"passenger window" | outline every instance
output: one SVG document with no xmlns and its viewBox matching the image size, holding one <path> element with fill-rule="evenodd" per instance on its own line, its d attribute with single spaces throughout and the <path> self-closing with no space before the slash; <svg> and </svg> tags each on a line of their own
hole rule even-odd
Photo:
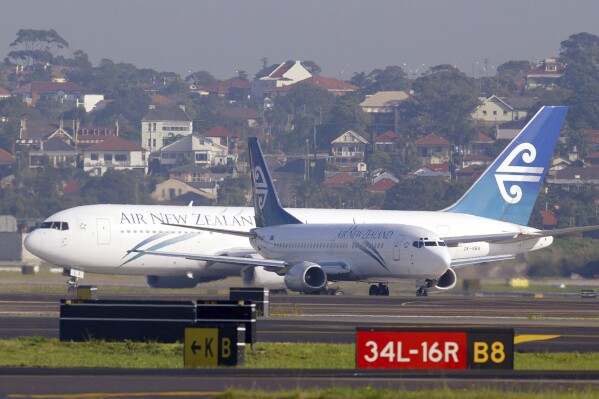
<svg viewBox="0 0 599 399">
<path fill-rule="evenodd" d="M 440 246 L 446 246 L 446 243 L 443 241 L 439 241 L 438 244 Z"/>
</svg>

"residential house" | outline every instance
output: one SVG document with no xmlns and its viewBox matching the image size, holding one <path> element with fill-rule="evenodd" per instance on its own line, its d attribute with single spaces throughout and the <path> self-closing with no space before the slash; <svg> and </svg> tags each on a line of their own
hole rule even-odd
<svg viewBox="0 0 599 399">
<path fill-rule="evenodd" d="M 331 142 L 331 162 L 344 171 L 354 170 L 360 162 L 363 162 L 366 148 L 368 141 L 354 131 L 349 130 Z"/>
<path fill-rule="evenodd" d="M 539 212 L 541 213 L 540 214 L 543 227 L 544 230 L 553 229 L 557 228 L 558 226 L 558 221 L 557 216 L 551 211 L 547 210 L 543 210 Z"/>
<path fill-rule="evenodd" d="M 77 149 L 82 151 L 92 145 L 102 142 L 111 137 L 119 136 L 119 122 L 116 118 L 114 126 L 96 126 L 92 125 L 88 126 L 79 126 L 75 139 Z"/>
<path fill-rule="evenodd" d="M 464 148 L 464 154 L 484 154 L 488 152 L 492 147 L 495 142 L 495 140 L 484 133 L 478 132 L 468 144 Z"/>
<path fill-rule="evenodd" d="M 586 151 L 599 151 L 599 130 L 587 130 L 583 132 L 587 148 L 586 146 Z"/>
<path fill-rule="evenodd" d="M 156 189 L 151 194 L 151 198 L 157 201 L 164 202 L 184 204 L 186 205 L 193 201 L 199 204 L 206 203 L 205 200 L 214 201 L 216 198 L 216 184 L 213 182 L 208 184 L 215 188 L 206 190 L 198 186 L 202 183 L 189 183 L 173 178 L 167 180 L 156 185 Z M 193 195 L 197 196 L 197 199 L 193 198 Z"/>
<path fill-rule="evenodd" d="M 389 130 L 375 137 L 374 142 L 374 150 L 377 152 L 385 152 L 391 154 L 395 154 L 399 152 L 400 148 L 399 138 L 400 138 L 398 134 L 391 130 Z"/>
<path fill-rule="evenodd" d="M 0 177 L 4 178 L 5 177 L 12 174 L 14 167 L 17 162 L 17 158 L 4 149 L 0 148 Z"/>
<path fill-rule="evenodd" d="M 560 79 L 563 75 L 566 68 L 565 64 L 558 61 L 554 58 L 548 58 L 536 64 L 526 75 L 526 90 L 530 90 L 538 88 L 542 88 L 549 89 L 557 87 Z"/>
<path fill-rule="evenodd" d="M 483 166 L 476 164 L 472 164 L 472 165 L 459 169 L 455 171 L 455 175 L 458 180 L 467 180 L 473 182 L 477 180 L 482 174 L 486 168 Z"/>
<path fill-rule="evenodd" d="M 449 166 L 449 163 L 445 162 L 440 164 L 428 164 L 424 165 L 420 168 L 412 173 L 414 176 L 421 177 L 442 177 L 447 179 L 451 178 L 451 174 Z"/>
<path fill-rule="evenodd" d="M 561 157 L 555 157 L 557 158 L 552 158 L 551 164 L 549 169 L 547 173 L 550 176 L 555 177 L 558 171 L 562 170 L 570 166 L 571 165 L 570 161 Z"/>
<path fill-rule="evenodd" d="M 210 139 L 196 133 L 192 133 L 175 142 L 164 147 L 159 150 L 156 155 L 160 160 L 161 167 L 170 169 L 174 166 L 184 164 L 193 164 L 205 167 L 221 165 L 226 165 L 235 163 L 236 157 L 228 154 L 228 148 Z"/>
<path fill-rule="evenodd" d="M 227 148 L 231 149 L 234 147 L 234 143 L 240 138 L 233 132 L 229 130 L 222 126 L 217 126 L 203 133 L 203 136 Z"/>
<path fill-rule="evenodd" d="M 500 97 L 493 95 L 487 99 L 481 98 L 481 103 L 474 111 L 471 115 L 472 119 L 479 121 L 489 125 L 494 125 L 500 123 L 519 120 L 526 119 L 529 111 L 537 102 L 537 98 L 527 97 Z"/>
<path fill-rule="evenodd" d="M 167 108 L 159 107 L 151 104 L 148 111 L 141 121 L 141 146 L 151 153 L 159 150 L 165 146 L 176 141 L 181 138 L 191 134 L 193 130 L 193 125 L 192 120 L 185 110 L 185 106 Z"/>
<path fill-rule="evenodd" d="M 264 71 L 252 81 L 252 97 L 259 99 L 263 99 L 266 97 L 270 97 L 272 92 L 278 88 L 296 83 L 312 76 L 312 74 L 302 65 L 300 61 L 289 61 L 278 65 L 274 65 Z"/>
<path fill-rule="evenodd" d="M 487 166 L 495 159 L 485 155 L 481 153 L 474 153 L 472 154 L 464 155 L 461 160 L 461 167 L 467 167 L 473 165 Z"/>
<path fill-rule="evenodd" d="M 33 150 L 29 152 L 29 168 L 36 168 L 49 166 L 60 167 L 58 166 L 73 168 L 77 167 L 78 154 L 77 150 L 74 146 L 70 144 L 56 132 L 57 134 L 50 137 L 46 140 L 42 141 L 39 150 Z"/>
<path fill-rule="evenodd" d="M 584 167 L 578 166 L 570 166 L 556 172 L 554 176 L 547 176 L 547 184 L 556 184 L 562 186 L 574 186 L 582 184 L 588 184 L 599 185 L 599 166 L 588 166 Z"/>
<path fill-rule="evenodd" d="M 374 170 L 371 175 L 372 176 L 371 181 L 373 184 L 383 179 L 391 180 L 396 183 L 400 180 L 394 175 L 389 171 L 383 168 L 379 168 L 379 169 Z"/>
<path fill-rule="evenodd" d="M 105 97 L 101 94 L 90 93 L 88 89 L 76 83 L 70 82 L 54 82 L 36 81 L 27 84 L 13 91 L 11 95 L 19 97 L 30 106 L 34 107 L 38 101 L 52 101 L 66 104 L 75 107 L 84 107 L 88 113 L 92 111 L 97 103 L 103 101 Z"/>
<path fill-rule="evenodd" d="M 451 150 L 451 144 L 446 140 L 444 138 L 434 134 L 430 134 L 415 141 L 416 153 L 417 157 L 425 164 L 439 164 L 451 161 L 450 160 Z"/>
<path fill-rule="evenodd" d="M 4 88 L 0 87 L 0 100 L 8 98 L 12 97 L 11 96 L 11 92 Z"/>
<path fill-rule="evenodd" d="M 259 112 L 247 107 L 233 107 L 231 108 L 222 108 L 217 112 L 221 115 L 231 119 L 240 120 L 244 120 L 248 128 L 253 128 L 258 126 L 262 116 Z"/>
<path fill-rule="evenodd" d="M 170 178 L 173 178 L 187 183 L 204 182 L 211 182 L 211 173 L 209 169 L 195 164 L 188 164 L 178 167 L 174 168 L 169 171 Z"/>
<path fill-rule="evenodd" d="M 350 93 L 358 89 L 358 87 L 344 81 L 338 79 L 325 77 L 317 75 L 315 75 L 295 83 L 277 88 L 272 92 L 279 96 L 285 96 L 290 90 L 299 85 L 304 84 L 310 84 L 322 88 L 337 97 Z"/>
<path fill-rule="evenodd" d="M 376 134 L 390 129 L 396 131 L 399 122 L 398 113 L 398 108 L 401 103 L 409 98 L 409 94 L 404 91 L 381 91 L 371 95 L 367 95 L 365 100 L 360 105 L 363 111 L 369 115 L 370 115 L 372 123 L 371 125 Z"/>
<path fill-rule="evenodd" d="M 236 78 L 232 78 L 224 81 L 220 81 L 203 89 L 211 95 L 217 96 L 231 102 L 246 100 L 250 97 L 252 90 L 252 85 L 248 82 L 242 79 Z"/>
<path fill-rule="evenodd" d="M 343 188 L 351 185 L 357 182 L 358 179 L 354 176 L 348 173 L 341 172 L 333 175 L 324 180 L 324 184 L 332 188 Z"/>
<path fill-rule="evenodd" d="M 496 140 L 511 140 L 517 136 L 520 132 L 526 125 L 527 121 L 524 119 L 519 119 L 521 120 L 507 122 L 499 124 L 496 129 Z"/>
<path fill-rule="evenodd" d="M 147 150 L 140 146 L 118 136 L 114 136 L 102 142 L 89 146 L 83 153 L 83 169 L 90 174 L 100 176 L 104 174 L 108 169 L 119 170 L 133 170 L 142 172 L 146 175 L 148 170 Z"/>
</svg>

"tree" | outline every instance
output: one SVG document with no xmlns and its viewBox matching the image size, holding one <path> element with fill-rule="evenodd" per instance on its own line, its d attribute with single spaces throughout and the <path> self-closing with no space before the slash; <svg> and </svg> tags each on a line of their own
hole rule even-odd
<svg viewBox="0 0 599 399">
<path fill-rule="evenodd" d="M 213 75 L 206 71 L 199 71 L 191 74 L 186 77 L 185 80 L 187 83 L 192 84 L 198 87 L 206 87 L 211 85 L 217 82 L 217 79 Z"/>
<path fill-rule="evenodd" d="M 457 144 L 466 144 L 474 134 L 474 130 L 470 122 L 470 115 L 472 111 L 478 104 L 478 93 L 473 80 L 452 66 L 448 65 L 441 65 L 430 68 L 423 76 L 418 78 L 413 84 L 414 94 L 410 101 L 404 101 L 400 106 L 401 117 L 407 122 L 403 125 L 410 131 L 419 131 L 423 134 L 434 133 L 441 135 Z"/>
<path fill-rule="evenodd" d="M 531 65 L 529 61 L 509 61 L 502 64 L 497 67 L 497 86 L 498 94 L 502 94 L 504 95 L 517 93 L 519 89 L 523 86 L 520 81 L 525 79 L 525 75 L 530 69 Z"/>
<path fill-rule="evenodd" d="M 246 193 L 250 190 L 250 182 L 248 176 L 234 178 L 230 177 L 224 179 L 219 185 L 217 197 L 217 204 L 223 206 L 245 206 L 247 203 Z"/>
<path fill-rule="evenodd" d="M 370 122 L 369 116 L 364 112 L 360 106 L 361 94 L 354 92 L 337 98 L 330 112 L 330 118 L 327 119 L 319 137 L 319 145 L 328 147 L 333 140 L 347 130 L 352 130 L 360 134 L 364 135 L 367 127 Z"/>
<path fill-rule="evenodd" d="M 16 49 L 8 53 L 8 57 L 16 61 L 26 65 L 52 63 L 53 58 L 57 50 L 68 48 L 69 46 L 68 42 L 61 37 L 54 29 L 47 30 L 21 29 L 17 33 L 17 37 L 9 46 Z"/>
<path fill-rule="evenodd" d="M 321 71 L 321 67 L 313 61 L 308 60 L 300 62 L 302 63 L 300 64 L 309 71 L 308 72 L 313 75 L 320 75 Z"/>
<path fill-rule="evenodd" d="M 363 72 L 354 72 L 353 76 L 352 77 L 349 81 L 349 83 L 353 84 L 355 86 L 362 88 L 366 87 L 372 83 L 372 76 L 362 71 Z"/>
<path fill-rule="evenodd" d="M 599 37 L 585 32 L 572 35 L 566 40 L 561 42 L 560 56 L 560 60 L 567 64 L 562 80 L 562 84 L 566 87 L 576 91 L 582 89 L 589 84 L 598 82 L 599 78 Z"/>
</svg>

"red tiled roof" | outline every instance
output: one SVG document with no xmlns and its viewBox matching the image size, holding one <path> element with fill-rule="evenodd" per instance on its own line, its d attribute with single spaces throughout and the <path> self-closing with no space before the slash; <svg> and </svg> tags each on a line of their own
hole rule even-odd
<svg viewBox="0 0 599 399">
<path fill-rule="evenodd" d="M 0 163 L 5 164 L 11 164 L 15 162 L 16 162 L 16 158 L 11 154 L 5 150 L 0 148 Z"/>
<path fill-rule="evenodd" d="M 63 188 L 63 193 L 68 194 L 74 193 L 79 191 L 81 189 L 81 185 L 78 183 L 74 181 L 72 181 L 65 184 L 65 186 Z"/>
<path fill-rule="evenodd" d="M 426 136 L 419 139 L 415 141 L 415 145 L 451 145 L 448 141 L 441 137 L 437 135 L 433 134 L 430 134 Z"/>
<path fill-rule="evenodd" d="M 390 179 L 384 178 L 369 186 L 368 189 L 369 191 L 382 192 L 386 192 L 391 188 L 397 184 L 397 183 Z"/>
<path fill-rule="evenodd" d="M 479 132 L 474 139 L 474 140 L 471 141 L 474 143 L 493 143 L 494 141 L 492 138 L 485 134 Z"/>
<path fill-rule="evenodd" d="M 30 93 L 49 93 L 61 91 L 68 92 L 80 92 L 88 89 L 76 83 L 72 82 L 65 82 L 63 83 L 57 82 L 35 81 L 21 87 L 12 92 L 15 94 Z"/>
<path fill-rule="evenodd" d="M 584 134 L 586 138 L 588 143 L 593 144 L 598 144 L 599 142 L 599 130 L 588 130 L 584 132 Z"/>
<path fill-rule="evenodd" d="M 11 93 L 8 90 L 1 87 L 0 88 L 0 96 L 10 96 Z"/>
<path fill-rule="evenodd" d="M 448 172 L 449 170 L 449 164 L 447 163 L 443 163 L 439 164 L 426 164 L 425 167 L 427 167 L 429 170 L 437 172 Z"/>
<path fill-rule="evenodd" d="M 349 174 L 345 173 L 339 173 L 325 180 L 324 184 L 331 186 L 343 186 L 349 184 L 355 183 L 357 179 L 353 176 Z"/>
<path fill-rule="evenodd" d="M 204 133 L 202 134 L 206 137 L 230 137 L 234 138 L 238 137 L 235 133 L 229 130 L 222 126 L 218 126 L 211 129 Z"/>
<path fill-rule="evenodd" d="M 220 114 L 226 117 L 236 119 L 260 119 L 260 113 L 252 109 L 243 107 L 237 107 L 235 108 L 223 108 L 218 111 Z"/>
<path fill-rule="evenodd" d="M 87 151 L 146 151 L 145 149 L 134 143 L 128 140 L 122 138 L 118 136 L 113 137 L 109 138 L 100 143 L 95 144 L 89 147 L 88 147 Z"/>
<path fill-rule="evenodd" d="M 274 78 L 279 78 L 283 77 L 283 74 L 287 72 L 295 63 L 293 62 L 286 62 L 275 69 L 269 76 L 269 77 Z"/>
<path fill-rule="evenodd" d="M 154 104 L 169 107 L 175 104 L 175 101 L 165 96 L 161 95 L 151 95 L 151 103 Z"/>
<path fill-rule="evenodd" d="M 555 214 L 553 212 L 549 211 L 540 211 L 541 219 L 542 217 L 542 222 L 544 226 L 556 226 L 557 224 L 557 218 Z"/>
<path fill-rule="evenodd" d="M 205 88 L 205 92 L 206 91 L 210 93 L 217 93 L 222 94 L 229 93 L 231 89 L 242 90 L 251 90 L 251 84 L 244 80 L 237 78 L 232 78 L 224 81 L 218 82 Z"/>
<path fill-rule="evenodd" d="M 398 137 L 399 139 L 399 135 L 393 131 L 389 130 L 377 136 L 374 141 L 377 142 L 390 142 L 395 141 Z"/>
</svg>

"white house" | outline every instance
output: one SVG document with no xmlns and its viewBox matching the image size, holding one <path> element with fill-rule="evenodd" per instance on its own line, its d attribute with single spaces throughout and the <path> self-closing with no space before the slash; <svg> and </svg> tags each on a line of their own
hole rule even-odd
<svg viewBox="0 0 599 399">
<path fill-rule="evenodd" d="M 488 98 L 481 98 L 481 103 L 474 111 L 471 115 L 473 119 L 492 124 L 521 120 L 526 118 L 529 110 L 535 105 L 537 99 L 530 97 L 500 97 L 493 95 Z"/>
<path fill-rule="evenodd" d="M 141 146 L 150 152 L 154 152 L 184 136 L 191 134 L 193 129 L 192 120 L 186 112 L 184 106 L 166 108 L 150 105 L 148 113 L 141 119 Z"/>
<path fill-rule="evenodd" d="M 252 96 L 255 98 L 262 99 L 269 96 L 271 92 L 278 88 L 296 83 L 312 76 L 310 72 L 303 66 L 300 61 L 291 61 L 272 66 L 261 76 L 252 81 Z"/>
<path fill-rule="evenodd" d="M 147 150 L 129 141 L 118 136 L 114 136 L 102 142 L 93 145 L 84 150 L 84 171 L 94 175 L 103 175 L 108 169 L 121 170 L 137 170 L 147 174 L 148 168 L 148 164 L 146 154 Z"/>
<path fill-rule="evenodd" d="M 166 167 L 191 163 L 198 165 L 207 167 L 219 165 L 225 165 L 234 163 L 237 159 L 232 155 L 228 155 L 228 148 L 207 138 L 196 133 L 193 133 L 175 142 L 160 149 L 158 153 L 160 157 L 161 166 Z"/>
</svg>

